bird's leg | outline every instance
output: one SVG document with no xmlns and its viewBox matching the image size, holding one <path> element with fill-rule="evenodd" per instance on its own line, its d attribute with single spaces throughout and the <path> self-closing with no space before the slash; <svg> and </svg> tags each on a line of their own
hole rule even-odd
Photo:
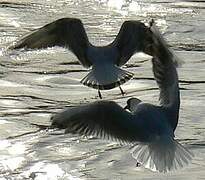
<svg viewBox="0 0 205 180">
<path fill-rule="evenodd" d="M 100 99 L 102 99 L 102 94 L 101 96 L 100 90 L 98 90 L 98 94 Z"/>
<path fill-rule="evenodd" d="M 124 95 L 125 94 L 121 87 L 120 85 L 119 88 L 121 92 L 121 93 L 124 97 Z"/>
</svg>

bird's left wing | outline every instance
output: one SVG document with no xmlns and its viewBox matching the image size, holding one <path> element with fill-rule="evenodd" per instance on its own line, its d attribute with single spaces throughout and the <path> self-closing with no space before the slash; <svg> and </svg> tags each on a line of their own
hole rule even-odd
<svg viewBox="0 0 205 180">
<path fill-rule="evenodd" d="M 160 32 L 153 21 L 150 24 L 150 28 L 153 33 L 153 40 L 154 42 L 152 47 L 153 59 L 152 57 L 153 73 L 156 81 L 159 87 L 160 93 L 159 99 L 160 101 L 160 105 L 165 108 L 168 114 L 168 118 L 173 129 L 175 130 L 176 127 L 178 122 L 178 118 L 180 105 L 180 94 L 178 80 L 178 76 L 177 72 L 176 67 L 180 65 L 182 63 L 178 59 L 174 53 L 168 46 L 166 42 L 162 36 Z"/>
<path fill-rule="evenodd" d="M 18 49 L 22 48 L 29 49 L 37 49 L 51 47 L 55 46 L 66 47 L 72 51 L 77 57 L 82 65 L 86 67 L 90 67 L 91 66 L 91 62 L 87 59 L 87 48 L 89 44 L 88 38 L 82 23 L 81 20 L 73 18 L 63 18 L 55 21 L 44 26 L 40 28 L 16 42 L 7 49 Z"/>
<path fill-rule="evenodd" d="M 133 115 L 114 102 L 112 101 L 96 101 L 96 102 L 68 109 L 51 117 L 52 125 L 54 127 L 66 129 L 66 132 L 76 133 L 84 135 L 92 135 L 103 138 L 110 138 L 116 139 L 122 142 L 128 142 L 130 143 L 136 141 L 137 139 L 136 135 L 138 134 L 134 124 Z"/>
<path fill-rule="evenodd" d="M 117 65 L 121 66 L 125 64 L 130 58 L 134 53 L 139 52 L 143 52 L 149 54 L 149 51 L 147 51 L 152 43 L 152 34 L 150 31 L 149 27 L 145 26 L 145 24 L 141 22 L 137 21 L 125 21 L 122 25 L 118 34 L 115 39 L 112 43 L 112 45 L 116 47 L 119 53 L 119 57 L 116 63 Z"/>
</svg>

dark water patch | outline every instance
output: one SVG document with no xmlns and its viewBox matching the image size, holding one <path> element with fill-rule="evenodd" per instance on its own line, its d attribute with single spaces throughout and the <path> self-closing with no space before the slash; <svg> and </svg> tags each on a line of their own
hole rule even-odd
<svg viewBox="0 0 205 180">
<path fill-rule="evenodd" d="M 125 64 L 126 69 L 127 68 L 140 67 L 142 66 L 134 63 L 131 64 L 130 62 L 129 64 Z"/>
<path fill-rule="evenodd" d="M 199 139 L 193 138 L 186 138 L 184 139 L 176 139 L 180 142 L 188 142 L 197 140 Z"/>
<path fill-rule="evenodd" d="M 22 62 L 22 61 L 17 63 L 12 61 L 12 59 L 10 62 L 6 61 L 0 63 L 0 66 L 8 68 L 14 68 L 14 66 L 19 65 L 17 66 L 22 66 L 30 64 L 30 62 L 26 61 L 28 62 Z"/>
<path fill-rule="evenodd" d="M 39 129 L 33 131 L 27 132 L 20 134 L 12 136 L 10 136 L 6 138 L 7 140 L 14 139 L 28 135 L 33 135 L 37 133 L 38 133 L 43 130 L 47 131 L 48 127 L 43 125 L 39 125 L 37 126 Z"/>
<path fill-rule="evenodd" d="M 199 148 L 199 147 L 204 148 L 205 146 L 205 142 L 201 142 L 203 143 L 192 143 L 189 145 L 196 146 Z"/>
<path fill-rule="evenodd" d="M 0 2 L 0 8 L 26 8 L 30 5 L 29 4 L 17 2 L 13 2 L 4 1 Z"/>
<path fill-rule="evenodd" d="M 187 2 L 200 3 L 205 3 L 205 1 L 203 0 L 187 0 L 183 2 Z"/>
<path fill-rule="evenodd" d="M 205 63 L 205 60 L 201 60 L 197 61 L 194 61 L 193 64 L 201 63 Z"/>
<path fill-rule="evenodd" d="M 183 90 L 193 90 L 193 89 L 181 87 L 178 89 Z"/>
<path fill-rule="evenodd" d="M 52 112 L 48 110 L 47 111 L 45 110 L 33 110 L 33 108 L 27 108 L 26 111 L 25 111 L 21 112 L 23 111 L 17 112 L 1 112 L 1 116 L 0 117 L 5 117 L 5 116 L 9 117 L 18 116 L 22 116 L 30 114 L 32 114 L 37 113 L 35 114 L 42 113 L 46 113 L 47 114 Z M 14 110 L 16 109 L 14 108 L 13 108 Z M 18 108 L 17 110 L 19 110 Z M 23 110 L 25 110 L 24 108 Z"/>
<path fill-rule="evenodd" d="M 205 80 L 191 81 L 193 80 L 179 80 L 180 83 L 191 84 L 204 84 L 205 82 Z"/>
<path fill-rule="evenodd" d="M 169 4 L 174 2 L 172 1 L 165 1 L 167 2 L 163 1 L 152 1 L 152 4 Z"/>
<path fill-rule="evenodd" d="M 154 80 L 154 81 L 156 80 L 152 77 L 133 77 L 133 79 L 138 80 Z"/>
<path fill-rule="evenodd" d="M 41 85 L 38 84 L 35 86 L 40 87 L 53 88 L 53 86 L 45 84 L 41 84 Z"/>
<path fill-rule="evenodd" d="M 140 67 L 143 66 L 141 64 L 143 64 L 151 60 L 148 58 L 149 59 L 137 60 L 137 62 L 136 63 L 129 62 L 124 65 L 125 66 L 125 68 Z M 136 64 L 137 63 L 137 64 Z"/>
<path fill-rule="evenodd" d="M 51 129 L 50 126 L 51 125 L 45 125 L 33 123 L 30 123 L 30 125 L 37 127 L 41 130 L 46 130 Z M 52 129 L 53 129 L 53 128 L 52 127 Z"/>
<path fill-rule="evenodd" d="M 60 65 L 79 65 L 81 64 L 77 61 L 72 61 L 70 62 L 62 62 L 58 64 Z"/>
<path fill-rule="evenodd" d="M 24 100 L 20 100 L 20 99 L 16 97 L 6 96 L 2 96 L 1 95 L 0 100 L 15 100 L 22 101 Z"/>
<path fill-rule="evenodd" d="M 188 84 L 204 84 L 205 82 L 205 80 L 179 80 L 179 83 Z M 135 77 L 132 79 L 139 80 L 151 80 L 155 81 L 156 80 L 152 77 Z"/>
<path fill-rule="evenodd" d="M 20 95 L 22 94 L 16 95 L 11 95 L 7 94 L 9 95 L 1 95 L 1 97 L 6 98 L 12 98 L 17 100 L 18 99 L 19 101 L 19 98 L 22 98 L 23 101 L 28 100 L 32 100 L 32 99 L 36 100 L 40 100 L 40 102 L 44 102 L 54 104 L 61 102 L 66 102 L 68 104 L 70 103 L 67 101 L 58 101 L 44 98 L 36 97 L 38 96 L 28 95 Z"/>
<path fill-rule="evenodd" d="M 205 45 L 203 44 L 186 44 L 180 43 L 178 44 L 172 44 L 171 47 L 175 50 L 192 51 L 205 51 Z"/>
<path fill-rule="evenodd" d="M 77 70 L 73 69 L 73 70 L 71 69 L 69 70 L 61 70 L 53 71 L 55 70 L 45 71 L 36 71 L 28 70 L 30 71 L 18 70 L 14 70 L 11 72 L 23 73 L 27 73 L 31 74 L 29 73 L 33 74 L 31 73 L 36 74 L 40 74 L 38 75 L 47 74 L 49 75 L 54 74 L 65 74 L 75 72 L 88 72 L 88 70 L 84 70 L 78 69 Z"/>
<path fill-rule="evenodd" d="M 180 23 L 180 25 L 181 29 L 177 29 L 177 30 L 174 29 L 170 30 L 172 31 L 168 30 L 163 34 L 163 36 L 167 36 L 174 33 L 181 33 L 186 34 L 187 33 L 191 33 L 195 31 L 195 28 L 191 27 L 193 28 L 189 27 L 191 28 L 187 30 L 188 29 L 184 29 L 182 28 L 187 26 L 187 24 L 181 24 L 180 22 L 177 23 Z M 168 46 L 173 47 L 171 45 Z M 182 26 L 184 27 L 181 27 Z"/>
<path fill-rule="evenodd" d="M 47 7 L 47 8 L 51 8 L 54 6 L 43 4 L 45 3 L 40 4 L 42 3 L 32 2 L 26 2 L 28 3 L 19 2 L 11 1 L 13 2 L 5 1 L 1 1 L 0 4 L 0 8 L 7 8 L 20 10 L 24 10 L 28 11 L 29 8 L 29 11 L 32 11 L 32 9 L 41 9 Z"/>
</svg>

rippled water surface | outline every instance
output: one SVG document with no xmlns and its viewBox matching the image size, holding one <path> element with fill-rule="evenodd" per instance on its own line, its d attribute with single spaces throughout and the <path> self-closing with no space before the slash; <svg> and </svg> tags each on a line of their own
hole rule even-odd
<svg viewBox="0 0 205 180">
<path fill-rule="evenodd" d="M 0 44 L 1 48 L 0 67 L 0 180 L 6 180 L 33 179 L 37 180 L 74 179 L 129 179 L 163 179 L 184 179 L 188 180 L 199 179 L 205 179 L 205 78 L 205 1 L 149 0 L 62 0 L 58 1 L 52 0 L 8 0 L 0 2 Z M 83 86 L 79 82 L 87 72 L 77 61 L 75 56 L 65 49 L 57 47 L 35 51 L 20 51 L 5 53 L 4 48 L 11 42 L 34 29 L 62 17 L 74 17 L 82 19 L 91 42 L 96 45 L 106 45 L 114 39 L 123 21 L 130 19 L 147 22 L 153 17 L 169 43 L 184 62 L 183 66 L 178 70 L 179 74 L 181 91 L 181 106 L 179 124 L 176 131 L 176 136 L 180 142 L 194 152 L 195 156 L 191 164 L 185 168 L 176 172 L 165 174 L 154 173 L 142 168 L 135 167 L 136 161 L 130 156 L 130 146 L 122 146 L 114 142 L 110 142 L 97 139 L 68 134 L 64 136 L 63 131 L 53 130 L 40 130 L 38 125 L 50 125 L 49 119 L 52 113 L 58 112 L 67 106 L 73 106 L 83 103 L 94 101 L 98 99 L 96 90 Z M 122 97 L 118 88 L 101 92 L 104 99 L 114 100 L 124 106 L 128 98 L 134 96 L 148 102 L 157 103 L 158 97 L 158 90 L 151 69 L 150 57 L 141 54 L 133 56 L 124 67 L 135 74 L 135 78 L 121 86 L 126 92 L 126 96 Z"/>
</svg>

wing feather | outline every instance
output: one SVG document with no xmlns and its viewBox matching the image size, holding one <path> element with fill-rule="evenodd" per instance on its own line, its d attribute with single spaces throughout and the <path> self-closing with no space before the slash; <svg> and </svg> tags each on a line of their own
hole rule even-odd
<svg viewBox="0 0 205 180">
<path fill-rule="evenodd" d="M 66 129 L 66 132 L 76 133 L 88 135 L 96 135 L 99 137 L 108 139 L 113 138 L 117 139 L 120 141 L 133 142 L 137 140 L 137 129 L 132 127 L 134 124 L 133 115 L 125 110 L 120 106 L 114 102 L 110 101 L 96 101 L 96 102 L 68 109 L 62 112 L 55 115 L 51 118 L 53 127 L 64 128 Z"/>
<path fill-rule="evenodd" d="M 181 63 L 176 57 L 173 52 L 169 48 L 166 42 L 155 25 L 153 21 L 150 28 L 153 33 L 153 39 L 154 43 L 152 49 L 153 47 L 153 59 L 152 57 L 153 70 L 154 76 L 159 87 L 160 92 L 159 101 L 160 99 L 160 104 L 167 109 L 168 116 L 167 116 L 173 129 L 175 129 L 177 125 L 178 121 L 179 112 L 180 104 L 180 95 L 178 81 L 178 76 L 176 68 Z"/>
<path fill-rule="evenodd" d="M 146 52 L 147 46 L 149 46 L 152 42 L 151 33 L 149 27 L 145 26 L 145 24 L 141 22 L 137 21 L 125 21 L 122 25 L 120 30 L 118 34 L 113 42 L 113 45 L 118 49 L 120 56 L 117 61 L 116 64 L 120 66 L 124 65 L 130 58 L 134 53 L 139 52 L 144 52 L 149 54 L 150 53 Z"/>
<path fill-rule="evenodd" d="M 153 48 L 153 56 L 152 60 L 153 68 L 153 72 L 160 89 L 160 101 L 161 105 L 165 105 L 172 104 L 179 100 L 179 98 L 178 77 L 176 68 L 178 65 L 178 60 L 174 54 L 169 48 L 166 42 L 160 33 L 156 26 L 154 22 L 151 24 L 151 28 L 150 28 L 153 33 L 153 43 L 154 41 Z"/>
<path fill-rule="evenodd" d="M 24 37 L 8 48 L 11 49 L 17 49 L 21 48 L 30 49 L 37 49 L 50 47 L 57 46 L 66 47 L 72 51 L 77 57 L 83 66 L 87 67 L 91 67 L 91 63 L 87 58 L 87 49 L 89 45 L 89 41 L 82 23 L 79 19 L 71 18 L 62 18 L 46 25 L 40 28 L 28 35 Z"/>
</svg>

